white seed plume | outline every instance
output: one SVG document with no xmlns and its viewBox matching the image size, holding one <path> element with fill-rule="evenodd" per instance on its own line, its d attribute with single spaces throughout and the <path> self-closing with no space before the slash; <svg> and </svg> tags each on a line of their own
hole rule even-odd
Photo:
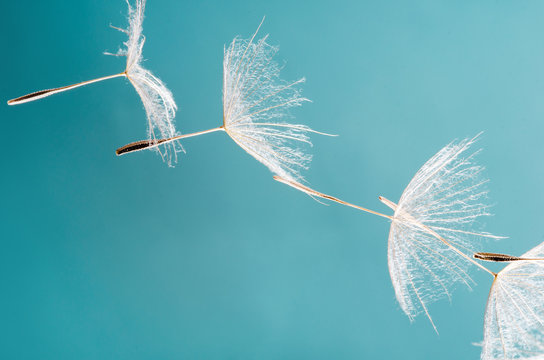
<svg viewBox="0 0 544 360">
<path fill-rule="evenodd" d="M 479 151 L 468 153 L 469 148 L 474 142 L 476 138 L 451 143 L 442 149 L 422 166 L 404 191 L 397 205 L 390 205 L 395 212 L 391 226 L 388 244 L 388 264 L 397 299 L 403 311 L 412 319 L 423 311 L 432 322 L 426 305 L 441 298 L 450 297 L 453 286 L 459 283 L 470 287 L 472 281 L 466 270 L 471 263 L 481 266 L 473 261 L 469 255 L 477 243 L 478 238 L 500 238 L 489 234 L 478 232 L 474 230 L 478 218 L 489 215 L 489 206 L 484 203 L 487 192 L 484 187 L 487 180 L 480 178 L 483 168 L 474 162 L 474 157 Z"/>
<path fill-rule="evenodd" d="M 127 29 L 114 28 L 127 34 L 128 40 L 124 43 L 125 47 L 117 52 L 116 56 L 126 56 L 126 67 L 124 72 L 57 88 L 38 91 L 7 101 L 10 106 L 30 102 L 63 92 L 94 83 L 118 77 L 126 77 L 132 84 L 141 98 L 146 112 L 148 123 L 148 139 L 154 140 L 158 137 L 171 137 L 177 134 L 174 124 L 174 119 L 177 108 L 171 92 L 166 87 L 162 81 L 156 77 L 148 70 L 142 67 L 143 60 L 142 51 L 145 40 L 142 30 L 146 0 L 136 0 L 134 8 L 128 0 L 127 0 L 129 25 Z M 181 146 L 175 141 L 165 144 L 165 153 L 159 151 L 169 166 L 173 160 L 175 161 L 177 152 L 182 150 Z"/>
<path fill-rule="evenodd" d="M 509 264 L 496 275 L 490 290 L 485 313 L 483 350 L 481 356 L 482 360 L 503 359 L 544 359 L 544 260 L 544 243 L 542 243 Z"/>
<path fill-rule="evenodd" d="M 148 123 L 148 138 L 153 140 L 159 137 L 162 138 L 172 137 L 177 135 L 174 123 L 174 119 L 177 107 L 172 94 L 162 81 L 155 76 L 148 70 L 142 67 L 143 58 L 142 52 L 145 40 L 142 30 L 146 0 L 136 0 L 135 8 L 127 1 L 129 26 L 127 30 L 120 30 L 128 34 L 128 40 L 124 43 L 125 47 L 119 50 L 117 55 L 122 56 L 126 56 L 127 63 L 125 72 L 126 76 L 133 85 L 140 97 L 144 106 L 146 112 Z M 176 141 L 164 145 L 171 147 L 164 154 L 159 151 L 170 166 L 172 160 L 176 161 L 176 153 L 182 149 L 180 144 Z"/>
<path fill-rule="evenodd" d="M 419 313 L 424 312 L 436 329 L 427 308 L 428 304 L 441 298 L 450 297 L 453 286 L 459 282 L 469 287 L 473 281 L 468 274 L 468 265 L 473 264 L 492 273 L 469 256 L 478 238 L 500 238 L 489 234 L 475 231 L 476 220 L 480 217 L 489 215 L 488 206 L 482 203 L 486 195 L 484 186 L 487 181 L 480 179 L 483 168 L 474 163 L 475 153 L 467 154 L 468 150 L 476 138 L 451 143 L 445 147 L 423 165 L 406 188 L 397 204 L 383 197 L 379 199 L 395 211 L 392 216 L 382 214 L 316 191 L 293 181 L 279 177 L 274 178 L 314 197 L 320 197 L 390 219 L 391 223 L 388 245 L 388 259 L 389 269 L 396 296 L 403 311 L 413 320 Z"/>
<path fill-rule="evenodd" d="M 290 180 L 301 179 L 300 170 L 306 169 L 312 157 L 299 147 L 300 144 L 312 145 L 307 133 L 312 132 L 324 135 L 330 135 L 314 131 L 304 125 L 290 124 L 283 121 L 289 117 L 289 109 L 309 100 L 301 96 L 299 85 L 304 82 L 304 78 L 289 83 L 280 78 L 281 67 L 272 59 L 279 49 L 266 43 L 268 35 L 259 40 L 254 40 L 261 25 L 250 39 L 235 38 L 228 48 L 224 49 L 223 74 L 223 124 L 218 128 L 152 141 L 139 141 L 123 146 L 116 151 L 118 155 L 150 148 L 181 139 L 218 131 L 225 131 L 241 148 L 270 169 L 273 173 Z"/>
<path fill-rule="evenodd" d="M 306 133 L 313 130 L 303 125 L 292 125 L 282 121 L 288 116 L 287 109 L 298 106 L 309 99 L 302 97 L 298 85 L 304 82 L 304 78 L 291 83 L 280 79 L 280 65 L 272 59 L 279 49 L 266 43 L 268 35 L 254 42 L 257 31 L 250 40 L 235 38 L 224 52 L 223 71 L 223 114 L 224 128 L 234 141 L 247 152 L 270 169 L 273 173 L 289 179 L 300 178 L 299 169 L 306 168 L 311 159 L 311 155 L 305 153 L 297 147 L 290 146 L 296 142 L 311 144 Z"/>
</svg>

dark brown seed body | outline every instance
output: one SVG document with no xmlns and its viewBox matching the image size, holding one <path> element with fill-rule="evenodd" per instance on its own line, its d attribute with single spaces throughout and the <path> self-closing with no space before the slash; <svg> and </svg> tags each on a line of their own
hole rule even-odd
<svg viewBox="0 0 544 360">
<path fill-rule="evenodd" d="M 18 103 L 22 101 L 29 100 L 33 99 L 33 98 L 45 95 L 53 91 L 59 90 L 57 89 L 46 89 L 48 90 L 43 90 L 28 94 L 15 99 L 9 100 L 8 103 L 10 105 Z"/>
<path fill-rule="evenodd" d="M 117 155 L 121 155 L 132 152 L 137 151 L 143 150 L 150 147 L 155 146 L 160 144 L 167 140 L 161 139 L 163 140 L 144 140 L 136 142 L 134 142 L 124 146 L 117 149 L 116 152 Z"/>
<path fill-rule="evenodd" d="M 507 262 L 525 260 L 525 259 L 509 255 L 496 253 L 479 252 L 474 254 L 474 258 L 485 261 L 500 262 Z"/>
</svg>

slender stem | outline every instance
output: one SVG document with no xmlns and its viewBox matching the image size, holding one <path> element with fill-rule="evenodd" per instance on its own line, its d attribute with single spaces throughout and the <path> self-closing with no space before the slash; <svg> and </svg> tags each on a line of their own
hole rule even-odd
<svg viewBox="0 0 544 360">
<path fill-rule="evenodd" d="M 393 220 L 395 220 L 393 216 L 386 215 L 366 208 L 346 202 L 337 198 L 317 191 L 294 181 L 283 178 L 279 176 L 274 176 L 274 180 L 281 182 L 305 193 L 311 196 L 316 196 L 342 204 L 369 213 Z M 496 277 L 496 274 L 474 260 L 452 245 L 446 240 L 432 229 L 412 218 L 408 221 L 424 231 L 440 240 L 454 251 L 478 267 Z M 396 212 L 397 204 L 394 203 L 382 197 L 379 199 Z"/>
<path fill-rule="evenodd" d="M 80 87 L 93 83 L 119 77 L 126 77 L 126 72 L 117 74 L 106 76 L 70 85 L 52 89 L 43 90 L 31 93 L 8 101 L 8 105 L 16 105 L 37 100 L 59 93 Z"/>
<path fill-rule="evenodd" d="M 393 218 L 392 216 L 386 215 L 363 207 L 353 204 L 347 202 L 337 198 L 317 191 L 301 184 L 297 182 L 283 178 L 279 176 L 273 176 L 274 180 L 283 183 L 303 192 L 311 196 L 315 196 L 319 197 L 339 203 L 343 205 L 358 209 L 366 212 L 392 220 Z"/>
<path fill-rule="evenodd" d="M 152 149 L 164 144 L 181 139 L 193 137 L 219 131 L 223 131 L 226 129 L 222 126 L 215 128 L 211 129 L 188 134 L 184 134 L 170 138 L 162 139 L 154 140 L 156 139 L 147 140 L 143 140 L 135 142 L 130 143 L 121 147 L 116 150 L 116 153 L 118 156 L 130 153 L 147 149 Z"/>
</svg>

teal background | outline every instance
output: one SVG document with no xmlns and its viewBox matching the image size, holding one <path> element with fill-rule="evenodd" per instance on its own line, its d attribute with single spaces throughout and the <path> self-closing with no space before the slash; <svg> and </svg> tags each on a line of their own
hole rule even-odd
<svg viewBox="0 0 544 360">
<path fill-rule="evenodd" d="M 145 137 L 145 114 L 137 94 L 125 79 L 116 79 L 16 107 L 1 105 L 0 250 L 0 359 L 396 359 L 479 359 L 480 348 L 471 344 L 482 340 L 483 313 L 491 277 L 474 269 L 477 288 L 456 290 L 452 302 L 436 302 L 430 309 L 441 335 L 437 336 L 424 316 L 411 323 L 397 305 L 388 272 L 386 255 L 388 222 L 338 205 L 325 206 L 272 180 L 270 172 L 221 132 L 184 141 L 186 152 L 173 170 L 151 152 L 116 158 L 114 148 Z M 235 35 L 250 37 L 265 14 L 262 35 L 270 32 L 270 43 L 281 45 L 278 60 L 287 62 L 282 78 L 293 80 L 305 75 L 304 94 L 313 101 L 294 111 L 296 121 L 321 131 L 341 134 L 338 138 L 314 136 L 314 161 L 305 178 L 317 189 L 384 212 L 389 210 L 376 199 L 379 194 L 396 201 L 416 170 L 448 141 L 486 131 L 477 146 L 485 148 L 478 161 L 486 166 L 495 216 L 487 220 L 486 229 L 511 239 L 489 243 L 484 250 L 520 254 L 544 240 L 542 203 L 544 106 L 544 2 L 537 1 L 149 1 L 144 24 L 146 64 L 173 92 L 179 107 L 177 129 L 189 133 L 221 124 L 222 51 Z M 124 70 L 124 60 L 101 55 L 103 51 L 115 51 L 126 38 L 108 25 L 126 26 L 126 6 L 123 0 L 3 1 L 0 14 L 1 66 L 0 98 L 4 101 L 35 90 L 64 85 Z"/>
</svg>

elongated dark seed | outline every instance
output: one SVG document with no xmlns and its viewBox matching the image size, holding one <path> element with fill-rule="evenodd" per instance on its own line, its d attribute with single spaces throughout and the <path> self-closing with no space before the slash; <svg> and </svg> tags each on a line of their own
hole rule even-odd
<svg viewBox="0 0 544 360">
<path fill-rule="evenodd" d="M 148 140 L 144 140 L 142 141 L 134 142 L 126 145 L 117 149 L 115 153 L 119 156 L 131 152 L 143 150 L 149 147 L 157 144 L 157 142 L 156 141 Z"/>
<path fill-rule="evenodd" d="M 35 97 L 38 97 L 51 92 L 61 89 L 61 88 L 57 89 L 50 89 L 38 91 L 33 93 L 22 96 L 8 101 L 8 104 L 15 104 L 22 101 L 31 99 Z"/>
<path fill-rule="evenodd" d="M 479 252 L 474 254 L 473 257 L 477 259 L 485 261 L 500 262 L 504 262 L 517 261 L 524 260 L 524 259 L 517 257 L 509 255 L 504 254 L 494 253 Z"/>
</svg>

